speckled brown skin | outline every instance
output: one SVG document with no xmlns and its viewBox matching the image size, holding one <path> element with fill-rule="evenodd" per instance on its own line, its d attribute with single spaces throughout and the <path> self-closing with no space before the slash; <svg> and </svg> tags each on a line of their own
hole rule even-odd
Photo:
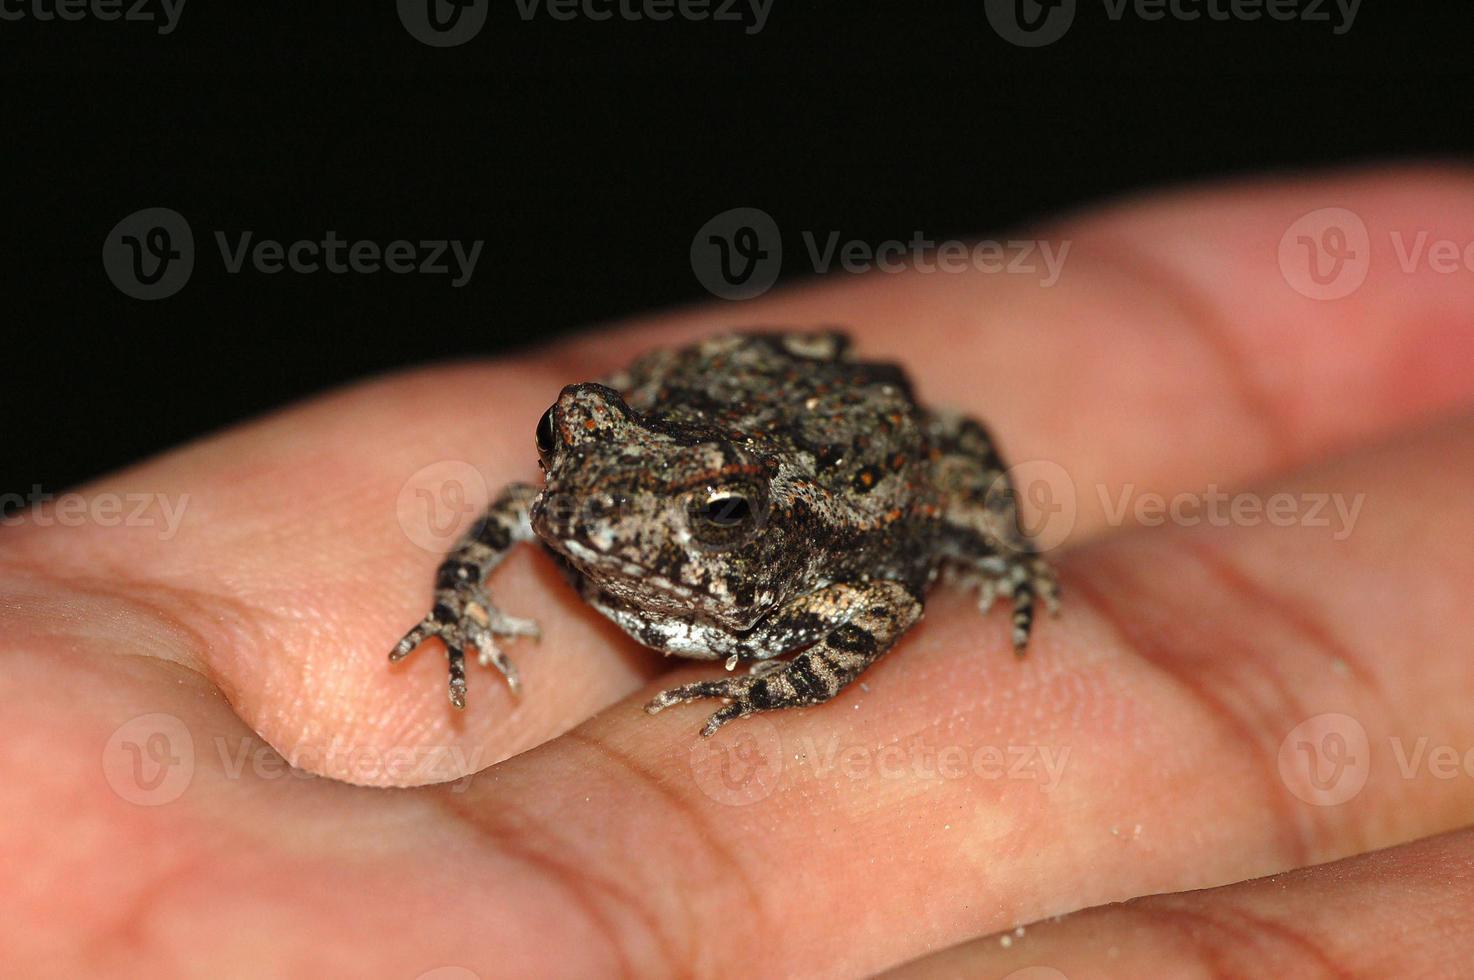
<svg viewBox="0 0 1474 980">
<path fill-rule="evenodd" d="M 433 610 L 390 653 L 400 660 L 431 635 L 443 639 L 450 659 L 450 701 L 465 706 L 464 648 L 470 644 L 516 688 L 516 671 L 494 642 L 497 636 L 535 635 L 535 624 L 500 614 L 485 592 L 484 578 L 514 544 L 537 537 L 558 557 L 585 599 L 641 643 L 669 654 L 752 664 L 750 673 L 672 688 L 649 702 L 648 711 L 707 696 L 729 700 L 702 729 L 708 736 L 728 721 L 757 711 L 816 704 L 833 698 L 921 617 L 923 595 L 945 567 L 978 584 L 984 610 L 998 594 L 1013 598 L 1014 647 L 1022 653 L 1031 632 L 1035 596 L 1057 607 L 1054 577 L 1021 531 L 1004 467 L 983 427 L 971 419 L 926 411 L 915 403 L 905 374 L 895 365 L 853 360 L 842 333 L 750 333 L 719 336 L 685 348 L 653 352 L 606 382 L 569 385 L 537 426 L 545 487 L 509 486 L 439 569 Z"/>
</svg>

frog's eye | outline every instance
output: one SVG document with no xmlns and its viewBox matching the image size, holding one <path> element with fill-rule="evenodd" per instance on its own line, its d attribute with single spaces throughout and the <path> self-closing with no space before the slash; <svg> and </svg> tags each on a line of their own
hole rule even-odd
<svg viewBox="0 0 1474 980">
<path fill-rule="evenodd" d="M 759 498 L 744 489 L 729 488 L 707 491 L 696 495 L 688 503 L 689 524 L 692 535 L 700 545 L 723 549 L 737 546 L 749 540 L 752 532 L 760 524 L 761 510 Z"/>
<path fill-rule="evenodd" d="M 743 526 L 751 521 L 753 513 L 751 502 L 743 495 L 732 493 L 713 495 L 700 510 L 699 517 L 701 521 L 718 528 L 733 528 Z"/>
<path fill-rule="evenodd" d="M 539 454 L 545 464 L 549 462 L 556 448 L 556 437 L 554 413 L 554 407 L 550 407 L 542 416 L 536 427 L 536 443 Z"/>
</svg>

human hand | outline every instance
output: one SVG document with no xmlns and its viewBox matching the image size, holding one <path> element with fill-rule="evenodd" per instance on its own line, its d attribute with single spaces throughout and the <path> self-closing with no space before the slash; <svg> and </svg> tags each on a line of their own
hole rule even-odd
<svg viewBox="0 0 1474 980">
<path fill-rule="evenodd" d="M 1474 420 L 1474 275 L 1403 269 L 1392 235 L 1459 240 L 1474 220 L 1474 181 L 1461 171 L 1400 170 L 1161 195 L 1081 216 L 1036 234 L 1071 246 L 1058 284 L 998 273 L 875 275 L 651 319 L 497 362 L 436 366 L 355 386 L 183 448 L 80 489 L 83 500 L 142 493 L 184 508 L 176 534 L 157 524 L 42 526 L 43 511 L 0 531 L 0 699 L 9 734 L 0 751 L 6 959 L 22 975 L 97 971 L 231 975 L 506 975 L 866 973 L 1029 922 L 1126 899 L 1221 885 L 1388 848 L 1470 823 L 1474 773 L 1439 769 L 1429 751 L 1473 748 Z M 514 646 L 525 694 L 514 702 L 494 672 L 472 668 L 469 710 L 446 705 L 443 662 L 425 652 L 391 670 L 385 651 L 422 614 L 436 555 L 395 502 L 448 473 L 472 489 L 535 477 L 532 426 L 563 383 L 593 378 L 649 347 L 756 324 L 845 324 L 864 357 L 903 362 L 926 404 L 960 408 L 988 421 L 1011 463 L 1045 459 L 1069 476 L 1078 504 L 1060 563 L 1064 610 L 1039 622 L 1027 659 L 1011 655 L 1005 610 L 980 619 L 966 595 L 934 591 L 924 621 L 833 703 L 741 720 L 700 742 L 701 703 L 649 717 L 639 708 L 656 690 L 720 670 L 644 652 L 576 598 L 540 554 L 521 548 L 491 580 L 503 607 L 542 622 L 541 644 Z M 966 946 L 913 969 L 1003 974 L 1028 965 L 1079 975 L 1139 975 L 1139 964 L 1263 951 L 1271 972 L 1380 963 L 1406 974 L 1468 959 L 1474 931 L 1457 927 L 1474 840 L 1458 834 L 1289 879 L 1081 914 L 1013 940 Z M 1360 496 L 1354 525 L 1239 520 L 1228 526 L 1121 527 L 1120 502 L 1201 494 L 1214 484 L 1228 493 Z M 1372 233 L 1366 283 L 1334 302 L 1306 298 L 1276 258 L 1282 237 L 1302 215 L 1326 206 L 1352 209 Z"/>
</svg>

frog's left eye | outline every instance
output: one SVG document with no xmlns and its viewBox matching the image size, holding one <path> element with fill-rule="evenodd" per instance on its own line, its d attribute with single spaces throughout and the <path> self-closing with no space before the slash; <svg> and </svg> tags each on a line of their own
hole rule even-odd
<svg viewBox="0 0 1474 980">
<path fill-rule="evenodd" d="M 536 427 L 536 443 L 538 452 L 544 463 L 549 462 L 556 448 L 556 436 L 554 412 L 554 407 L 550 407 L 542 416 Z"/>
<path fill-rule="evenodd" d="M 697 495 L 688 502 L 688 522 L 693 538 L 702 546 L 724 549 L 737 546 L 750 539 L 752 533 L 761 525 L 762 509 L 760 505 L 761 498 L 744 488 L 725 488 L 708 491 Z"/>
</svg>

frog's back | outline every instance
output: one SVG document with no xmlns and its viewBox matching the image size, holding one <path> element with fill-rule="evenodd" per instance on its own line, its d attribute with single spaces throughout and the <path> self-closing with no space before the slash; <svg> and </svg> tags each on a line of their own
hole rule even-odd
<svg viewBox="0 0 1474 980">
<path fill-rule="evenodd" d="M 785 442 L 798 436 L 795 448 L 835 447 L 835 436 L 842 431 L 854 436 L 895 426 L 894 415 L 909 416 L 917 412 L 906 373 L 896 364 L 852 360 L 848 336 L 838 331 L 799 334 L 757 331 L 722 335 L 680 348 L 657 351 L 641 358 L 610 382 L 623 393 L 630 407 L 648 418 L 672 423 L 716 426 L 736 441 Z"/>
</svg>

